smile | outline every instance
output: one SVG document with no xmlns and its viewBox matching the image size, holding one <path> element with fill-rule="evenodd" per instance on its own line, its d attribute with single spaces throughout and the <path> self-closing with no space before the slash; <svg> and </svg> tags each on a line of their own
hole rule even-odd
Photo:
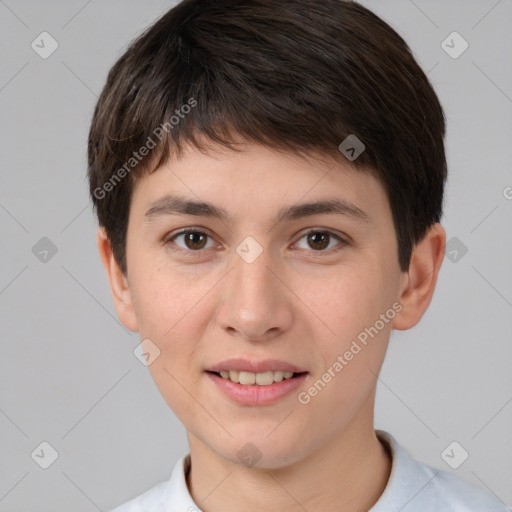
<svg viewBox="0 0 512 512">
<path fill-rule="evenodd" d="M 295 373 L 291 372 L 276 371 L 276 372 L 271 371 L 256 373 L 241 371 L 230 370 L 230 371 L 223 370 L 224 377 L 219 372 L 211 371 L 206 371 L 206 374 L 217 390 L 234 402 L 240 405 L 251 406 L 259 406 L 268 405 L 290 396 L 300 388 L 307 376 L 308 372 Z M 233 378 L 238 378 L 238 382 L 230 379 L 230 373 L 233 373 Z"/>
<path fill-rule="evenodd" d="M 223 379 L 228 379 L 232 382 L 244 385 L 252 385 L 267 386 L 276 382 L 280 382 L 285 379 L 289 379 L 293 377 L 294 373 L 290 371 L 282 372 L 284 371 L 269 371 L 256 373 L 245 371 L 232 370 L 230 371 L 220 371 L 219 374 Z"/>
</svg>

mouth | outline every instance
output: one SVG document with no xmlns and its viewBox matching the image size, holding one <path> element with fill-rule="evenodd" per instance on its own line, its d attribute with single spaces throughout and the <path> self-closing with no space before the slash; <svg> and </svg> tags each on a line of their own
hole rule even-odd
<svg viewBox="0 0 512 512">
<path fill-rule="evenodd" d="M 221 378 L 243 386 L 267 386 L 287 380 L 295 379 L 308 373 L 309 372 L 297 372 L 276 370 L 274 371 L 271 370 L 257 373 L 239 370 L 229 370 L 215 371 L 207 370 L 207 373 L 213 374 Z"/>
<path fill-rule="evenodd" d="M 226 397 L 232 402 L 240 406 L 268 406 L 289 398 L 302 387 L 309 373 L 301 368 L 281 361 L 271 360 L 256 362 L 245 359 L 232 359 L 205 370 L 206 375 L 216 390 Z"/>
<path fill-rule="evenodd" d="M 303 368 L 279 359 L 253 360 L 241 357 L 229 359 L 206 368 L 205 373 L 215 388 L 231 401 L 244 406 L 260 406 L 273 404 L 290 397 L 301 387 L 310 373 Z"/>
</svg>

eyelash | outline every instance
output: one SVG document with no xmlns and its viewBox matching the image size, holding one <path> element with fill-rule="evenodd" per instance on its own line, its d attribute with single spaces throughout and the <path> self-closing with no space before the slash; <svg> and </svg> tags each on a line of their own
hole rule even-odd
<svg viewBox="0 0 512 512">
<path fill-rule="evenodd" d="M 190 233 L 198 233 L 203 234 L 210 238 L 212 238 L 209 234 L 202 230 L 197 228 L 186 228 L 168 237 L 164 240 L 164 245 L 168 246 L 171 251 L 187 255 L 189 257 L 196 257 L 202 255 L 206 249 L 195 250 L 185 249 L 179 247 L 177 249 L 173 241 L 179 236 Z M 338 249 L 332 250 L 332 248 L 328 250 L 323 249 L 318 251 L 312 250 L 306 251 L 312 253 L 316 256 L 322 257 L 324 254 L 329 255 L 337 252 L 341 250 L 346 246 L 349 245 L 349 242 L 330 230 L 326 229 L 318 229 L 313 228 L 303 233 L 296 243 L 305 237 L 313 233 L 327 234 L 331 237 L 337 239 L 340 243 Z"/>
</svg>

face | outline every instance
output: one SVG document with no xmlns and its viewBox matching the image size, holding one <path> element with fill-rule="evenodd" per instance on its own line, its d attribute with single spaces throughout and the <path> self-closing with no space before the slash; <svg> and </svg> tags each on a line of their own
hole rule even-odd
<svg viewBox="0 0 512 512">
<path fill-rule="evenodd" d="M 142 179 L 133 190 L 127 237 L 127 283 L 130 306 L 119 315 L 123 322 L 157 347 L 160 353 L 148 367 L 159 391 L 188 431 L 224 459 L 240 462 L 239 450 L 251 442 L 262 455 L 259 466 L 278 467 L 304 458 L 350 428 L 371 422 L 376 378 L 383 361 L 390 333 L 401 306 L 397 303 L 407 274 L 400 272 L 396 238 L 390 207 L 383 187 L 371 174 L 354 170 L 348 162 L 344 164 L 280 153 L 248 143 L 240 153 L 224 149 L 207 155 L 192 149 Z M 250 382 L 256 378 L 260 384 L 237 383 L 225 378 L 230 369 L 232 378 Z M 186 202 L 208 203 L 195 206 Z"/>
</svg>

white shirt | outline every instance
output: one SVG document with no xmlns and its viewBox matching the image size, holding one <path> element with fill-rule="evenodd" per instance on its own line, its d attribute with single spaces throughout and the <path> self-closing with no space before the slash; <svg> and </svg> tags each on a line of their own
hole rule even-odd
<svg viewBox="0 0 512 512">
<path fill-rule="evenodd" d="M 376 504 L 368 512 L 509 512 L 509 508 L 497 498 L 447 472 L 438 470 L 414 460 L 402 449 L 391 435 L 383 431 L 377 431 L 378 438 L 388 444 L 392 458 L 391 473 L 383 493 Z M 190 454 L 186 454 L 179 459 L 173 470 L 169 481 L 163 482 L 109 512 L 203 512 L 192 499 L 186 483 L 186 475 L 190 467 Z"/>
</svg>

